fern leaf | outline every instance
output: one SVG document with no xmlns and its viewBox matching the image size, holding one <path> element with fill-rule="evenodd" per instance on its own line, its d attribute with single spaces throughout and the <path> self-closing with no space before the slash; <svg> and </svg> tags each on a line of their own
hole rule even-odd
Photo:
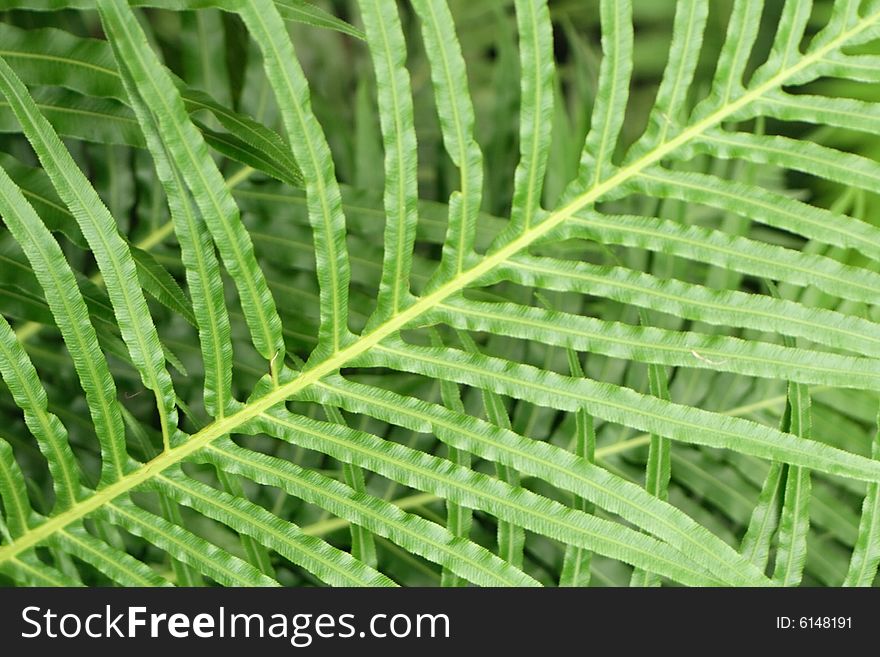
<svg viewBox="0 0 880 657">
<path fill-rule="evenodd" d="M 161 549 L 174 554 L 176 558 L 190 565 L 219 583 L 228 586 L 272 586 L 278 584 L 256 570 L 253 566 L 215 546 L 211 543 L 184 529 L 140 508 L 128 499 L 116 498 L 113 502 L 103 506 L 98 515 L 126 529 L 133 534 L 141 536 Z"/>
<path fill-rule="evenodd" d="M 393 393 L 339 380 L 320 384 L 319 390 L 325 399 L 384 420 L 397 422 L 414 430 L 432 431 L 444 442 L 491 460 L 507 464 L 524 473 L 539 477 L 562 489 L 570 491 L 634 523 L 679 548 L 697 562 L 711 564 L 708 568 L 731 573 L 732 578 L 750 572 L 732 552 L 685 516 L 664 505 L 635 485 L 629 485 L 598 467 L 559 448 L 527 439 L 510 431 L 443 408 Z M 726 557 L 740 563 L 735 568 L 723 563 Z M 759 582 L 761 577 L 752 573 Z"/>
<path fill-rule="evenodd" d="M 564 557 L 559 582 L 559 587 L 570 586 L 585 587 L 589 585 L 591 575 L 592 553 L 574 546 L 567 546 Z M 595 448 L 596 438 L 594 421 L 591 415 L 582 409 L 577 412 L 575 418 L 575 438 L 574 453 L 589 462 L 595 462 Z M 584 372 L 576 351 L 569 349 L 567 353 L 568 357 L 570 374 L 574 377 L 584 377 Z M 594 512 L 594 505 L 581 496 L 575 496 L 574 508 L 590 513 Z"/>
<path fill-rule="evenodd" d="M 351 529 L 352 547 L 352 556 L 363 561 L 369 565 L 375 568 L 377 561 L 375 542 L 371 534 L 363 528 L 357 525 L 352 525 Z M 343 479 L 345 483 L 359 493 L 366 492 L 365 476 L 362 470 L 346 462 L 343 466 Z M 330 421 L 342 425 L 347 425 L 342 413 L 335 407 L 325 405 L 324 410 Z"/>
<path fill-rule="evenodd" d="M 0 59 L 0 90 L 7 98 L 31 143 L 57 190 L 76 218 L 99 264 L 109 292 L 124 340 L 146 387 L 154 392 L 166 446 L 170 443 L 170 437 L 176 428 L 175 395 L 170 377 L 164 366 L 164 357 L 154 323 L 151 318 L 140 287 L 133 288 L 130 283 L 136 280 L 135 266 L 127 246 L 122 239 L 109 212 L 63 145 L 55 132 L 38 110 L 28 91 L 5 62 Z"/>
<path fill-rule="evenodd" d="M 0 565 L 1 571 L 17 580 L 21 580 L 31 586 L 50 587 L 68 587 L 79 586 L 78 582 L 56 569 L 42 562 L 33 553 L 11 559 Z"/>
<path fill-rule="evenodd" d="M 102 483 L 116 481 L 127 469 L 127 456 L 122 418 L 116 396 L 116 388 L 99 345 L 94 327 L 89 320 L 89 313 L 74 276 L 59 246 L 21 192 L 4 171 L 0 170 L 0 214 L 27 256 L 40 283 L 56 323 L 65 339 L 87 398 L 91 415 L 102 452 Z"/>
<path fill-rule="evenodd" d="M 142 147 L 142 135 L 130 129 L 135 118 L 110 99 L 128 103 L 128 97 L 123 87 L 110 44 L 99 40 L 81 38 L 60 30 L 50 29 L 23 30 L 4 23 L 0 27 L 0 37 L 4 42 L 5 59 L 27 85 L 57 85 L 75 93 L 40 95 L 41 109 L 59 133 L 84 139 Z M 179 79 L 173 78 L 191 115 L 203 111 L 209 112 L 228 132 L 222 133 L 211 129 L 199 122 L 195 122 L 209 146 L 226 156 L 265 172 L 282 181 L 298 186 L 302 184 L 301 174 L 290 153 L 279 136 L 259 123 L 220 104 L 208 94 L 187 86 Z M 102 121 L 94 120 L 99 112 Z"/>
<path fill-rule="evenodd" d="M 271 364 L 284 349 L 280 323 L 272 296 L 254 257 L 250 240 L 239 219 L 239 213 L 218 171 L 209 158 L 202 138 L 189 120 L 179 94 L 166 73 L 162 70 L 131 10 L 116 3 L 101 2 L 99 7 L 113 47 L 117 50 L 117 64 L 130 68 L 131 77 L 139 83 L 138 89 L 155 114 L 163 144 L 180 165 L 180 174 L 192 193 L 244 302 L 243 307 L 256 349 Z"/>
<path fill-rule="evenodd" d="M 0 499 L 3 503 L 4 511 L 4 542 L 9 542 L 26 532 L 33 512 L 28 498 L 24 476 L 16 460 L 11 445 L 4 439 L 0 438 Z"/>
<path fill-rule="evenodd" d="M 864 222 L 848 217 L 835 217 L 831 212 L 752 186 L 722 181 L 714 177 L 691 173 L 687 174 L 653 169 L 642 174 L 635 184 L 639 190 L 665 197 L 671 197 L 720 208 L 750 217 L 758 221 L 836 246 L 858 248 L 871 258 L 880 258 L 880 230 Z"/>
<path fill-rule="evenodd" d="M 741 541 L 740 552 L 762 570 L 766 570 L 771 548 L 772 542 L 778 528 L 784 490 L 784 482 L 785 466 L 780 463 L 773 463 L 767 475 L 758 500 L 748 524 L 747 532 Z"/>
<path fill-rule="evenodd" d="M 576 410 L 581 406 L 600 417 L 677 440 L 714 447 L 735 447 L 737 451 L 806 467 L 831 474 L 838 474 L 872 482 L 880 475 L 880 466 L 871 460 L 823 444 L 797 440 L 790 435 L 739 419 L 720 417 L 714 414 L 645 396 L 625 388 L 585 380 L 575 380 L 535 368 L 489 357 L 469 355 L 455 350 L 434 350 L 398 343 L 379 345 L 370 356 L 378 363 L 387 362 L 397 368 L 438 377 L 449 377 L 462 383 L 490 387 L 497 391 L 534 403 L 562 406 L 568 410 Z M 455 369 L 443 368 L 444 363 L 455 363 Z"/>
<path fill-rule="evenodd" d="M 485 549 L 451 534 L 441 527 L 412 514 L 408 514 L 393 505 L 373 497 L 358 493 L 349 487 L 314 472 L 304 470 L 286 461 L 253 453 L 228 444 L 213 448 L 203 456 L 210 459 L 214 453 L 219 453 L 226 467 L 262 483 L 277 486 L 292 494 L 329 509 L 335 513 L 399 544 L 406 549 L 443 565 L 475 583 L 487 585 L 537 585 L 533 579 L 500 560 Z M 277 433 L 275 421 L 271 420 L 273 432 Z"/>
<path fill-rule="evenodd" d="M 130 95 L 130 100 L 137 115 L 156 166 L 157 173 L 165 190 L 172 219 L 181 249 L 181 259 L 186 269 L 195 317 L 198 328 L 205 376 L 204 391 L 204 406 L 211 415 L 223 415 L 236 405 L 231 390 L 232 369 L 231 364 L 232 349 L 229 320 L 223 293 L 224 286 L 220 276 L 220 270 L 206 224 L 196 211 L 187 193 L 185 183 L 176 165 L 170 160 L 162 142 L 158 126 L 140 97 L 134 80 L 124 71 L 121 77 Z"/>
<path fill-rule="evenodd" d="M 411 255 L 415 239 L 418 216 L 417 149 L 409 75 L 405 66 L 406 48 L 397 8 L 377 0 L 363 0 L 359 3 L 376 74 L 383 135 L 386 145 L 384 207 L 388 219 L 386 223 L 383 269 L 377 308 L 380 313 L 375 319 L 381 320 L 399 312 L 402 306 L 411 302 L 410 282 Z"/>
<path fill-rule="evenodd" d="M 796 95 L 777 91 L 763 97 L 752 106 L 749 114 L 760 114 L 788 121 L 801 121 L 873 133 L 880 124 L 880 103 L 874 103 L 845 98 L 831 98 L 806 94 Z"/>
<path fill-rule="evenodd" d="M 438 113 L 446 151 L 460 172 L 459 189 L 450 196 L 448 225 L 441 264 L 437 274 L 439 280 L 458 274 L 473 262 L 475 230 L 475 221 L 481 206 L 483 179 L 483 161 L 481 149 L 474 138 L 474 113 L 469 93 L 465 64 L 457 38 L 443 27 L 454 24 L 446 1 L 415 0 L 413 6 L 422 23 L 422 34 L 431 64 L 431 73 Z"/>
<path fill-rule="evenodd" d="M 506 561 L 522 569 L 525 536 L 523 530 L 514 524 L 506 522 L 499 522 L 497 536 L 499 555 Z M 483 389 L 482 394 L 483 408 L 489 422 L 503 429 L 510 429 L 511 425 L 507 410 L 501 397 L 490 390 Z M 504 464 L 496 464 L 496 474 L 500 480 L 515 487 L 520 485 L 520 478 L 518 473 Z M 471 337 L 466 333 L 460 332 L 459 337 L 467 352 L 479 354 L 479 349 Z"/>
<path fill-rule="evenodd" d="M 623 126 L 624 110 L 627 104 L 632 66 L 633 35 L 632 18 L 632 6 L 630 0 L 603 0 L 600 5 L 602 29 L 602 48 L 604 56 L 601 63 L 596 99 L 591 118 L 591 127 L 587 136 L 580 164 L 579 180 L 587 181 L 589 186 L 594 186 L 613 174 L 612 158 Z"/>
<path fill-rule="evenodd" d="M 867 492 L 863 502 L 857 540 L 855 545 L 844 585 L 849 586 L 871 586 L 875 578 L 880 557 L 880 486 L 876 483 L 870 483 L 867 488 Z M 872 455 L 876 460 L 880 455 L 880 431 L 872 444 Z"/>
<path fill-rule="evenodd" d="M 552 123 L 545 118 L 553 112 L 553 89 L 555 69 L 552 53 L 553 37 L 549 10 L 545 1 L 516 0 L 515 6 L 520 38 L 521 91 L 520 126 L 520 159 L 514 175 L 514 188 L 509 232 L 515 235 L 528 230 L 537 219 L 541 209 L 541 195 L 550 149 Z"/>
<path fill-rule="evenodd" d="M 302 534 L 298 528 L 277 518 L 267 511 L 239 497 L 235 497 L 194 480 L 178 472 L 165 471 L 155 482 L 162 492 L 240 532 L 258 539 L 265 545 L 298 564 L 328 583 L 341 586 L 386 586 L 392 583 L 373 569 L 320 539 Z"/>
<path fill-rule="evenodd" d="M 55 536 L 54 542 L 62 549 L 90 564 L 104 574 L 112 581 L 122 586 L 138 587 L 153 586 L 170 586 L 169 582 L 158 575 L 146 565 L 124 552 L 109 546 L 104 542 L 93 537 L 83 527 L 69 526 Z"/>
<path fill-rule="evenodd" d="M 619 215 L 608 216 L 597 213 L 582 212 L 554 234 L 554 238 L 578 238 L 591 239 L 606 245 L 615 244 L 648 249 L 655 252 L 674 255 L 740 272 L 805 286 L 810 285 L 834 295 L 858 301 L 870 301 L 875 294 L 877 274 L 869 269 L 845 265 L 831 258 L 807 253 L 799 253 L 794 250 L 697 226 L 684 226 L 676 222 L 648 217 Z"/>
<path fill-rule="evenodd" d="M 713 582 L 713 576 L 695 568 L 675 551 L 660 543 L 640 536 L 622 526 L 574 512 L 548 499 L 540 497 L 523 489 L 516 489 L 484 475 L 452 466 L 430 465 L 436 458 L 392 443 L 385 443 L 374 436 L 349 430 L 342 434 L 336 425 L 321 426 L 308 420 L 275 412 L 272 416 L 264 415 L 264 431 L 275 433 L 288 440 L 326 452 L 337 458 L 348 458 L 359 465 L 400 481 L 451 498 L 459 503 L 489 511 L 500 518 L 513 522 L 533 531 L 624 560 L 684 583 Z M 503 561 L 505 571 L 514 568 Z"/>
<path fill-rule="evenodd" d="M 349 343 L 351 335 L 348 326 L 348 290 L 350 274 L 345 238 L 345 218 L 341 204 L 341 198 L 326 140 L 310 106 L 308 85 L 280 16 L 269 0 L 241 5 L 241 16 L 262 48 L 267 76 L 282 107 L 282 116 L 292 150 L 305 176 L 310 219 L 313 228 L 321 302 L 320 346 L 335 354 Z M 320 348 L 311 357 L 325 353 Z"/>
<path fill-rule="evenodd" d="M 794 302 L 739 292 L 719 291 L 671 279 L 661 279 L 627 269 L 598 266 L 586 263 L 534 257 L 519 256 L 494 270 L 482 280 L 487 284 L 499 280 L 510 280 L 520 284 L 561 291 L 578 291 L 601 296 L 661 312 L 674 312 L 680 316 L 713 324 L 739 326 L 805 338 L 839 349 L 854 350 L 871 357 L 876 355 L 873 336 L 879 325 L 854 316 L 818 308 L 807 307 Z"/>
<path fill-rule="evenodd" d="M 779 346 L 757 341 L 640 327 L 508 303 L 488 303 L 456 298 L 437 305 L 427 317 L 461 328 L 491 332 L 503 335 L 643 362 L 726 371 L 771 378 L 786 378 L 804 382 L 845 387 L 874 388 L 880 385 L 879 373 L 873 359 L 839 356 L 827 353 Z"/>
<path fill-rule="evenodd" d="M 26 424 L 36 439 L 48 463 L 54 486 L 56 510 L 62 511 L 73 506 L 79 497 L 80 485 L 79 470 L 68 440 L 67 430 L 56 416 L 49 412 L 46 392 L 39 380 L 36 370 L 5 318 L 0 317 L 0 372 L 16 403 L 23 411 Z"/>
<path fill-rule="evenodd" d="M 645 478 L 645 489 L 653 496 L 665 501 L 668 496 L 668 489 L 671 476 L 671 445 L 669 439 L 657 434 L 651 434 Z M 653 396 L 662 400 L 669 401 L 668 376 L 664 368 L 655 364 L 650 364 L 648 370 L 649 393 Z M 633 574 L 631 585 L 638 586 L 660 586 L 659 578 L 647 573 L 638 571 Z M 643 311 L 641 315 L 642 323 L 647 324 L 647 314 Z"/>
<path fill-rule="evenodd" d="M 645 132 L 627 156 L 631 159 L 636 155 L 641 155 L 660 144 L 665 143 L 670 135 L 677 133 L 681 128 L 684 111 L 687 106 L 687 96 L 692 83 L 703 40 L 709 9 L 708 0 L 685 0 L 676 5 L 672 39 L 669 51 L 669 56 Z"/>
<path fill-rule="evenodd" d="M 469 537 L 473 524 L 473 514 L 471 509 L 446 500 L 447 527 L 454 535 L 462 537 Z M 461 414 L 466 414 L 459 386 L 450 381 L 441 380 L 439 384 L 442 403 L 446 408 Z M 469 452 L 447 444 L 447 459 L 455 465 L 470 468 L 473 460 Z M 441 586 L 448 587 L 459 587 L 467 585 L 467 581 L 457 575 L 445 567 L 441 576 Z M 441 347 L 444 343 L 436 330 L 431 333 L 432 344 L 437 347 Z"/>
<path fill-rule="evenodd" d="M 756 40 L 760 23 L 759 19 L 764 9 L 764 0 L 736 0 L 727 27 L 726 36 L 716 65 L 711 92 L 706 104 L 710 107 L 724 106 L 744 91 L 743 79 L 752 48 Z"/>
<path fill-rule="evenodd" d="M 809 523 L 810 472 L 806 468 L 790 466 L 787 473 L 782 510 L 779 526 L 778 546 L 775 565 L 774 577 L 784 586 L 795 586 L 800 583 L 807 552 L 806 539 Z M 791 433 L 803 439 L 809 439 L 811 432 L 811 408 L 809 392 L 806 386 L 801 384 L 790 384 L 789 395 L 791 399 Z"/>
<path fill-rule="evenodd" d="M 682 0 L 646 14 L 629 1 L 600 0 L 594 12 L 562 12 L 544 0 L 524 0 L 480 9 L 422 0 L 402 15 L 394 2 L 358 0 L 364 33 L 304 0 L 205 0 L 135 0 L 144 13 L 112 0 L 9 0 L 0 31 L 6 63 L 0 60 L 0 214 L 9 230 L 0 236 L 0 413 L 8 426 L 0 443 L 0 573 L 19 585 L 394 585 L 683 584 L 688 585 L 871 584 L 877 570 L 879 461 L 865 428 L 875 421 L 880 330 L 876 317 L 880 234 L 873 221 L 880 178 L 874 145 L 880 106 L 865 90 L 877 77 L 880 2 L 736 0 L 720 12 L 706 0 Z M 665 61 L 633 40 L 655 17 L 665 20 L 672 36 Z M 464 351 L 445 347 L 456 331 Z M 25 12 L 70 9 L 33 19 Z"/>
</svg>

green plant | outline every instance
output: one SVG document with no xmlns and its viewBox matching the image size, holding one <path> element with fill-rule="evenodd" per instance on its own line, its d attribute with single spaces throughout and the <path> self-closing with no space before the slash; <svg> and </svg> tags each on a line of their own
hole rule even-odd
<svg viewBox="0 0 880 657">
<path fill-rule="evenodd" d="M 0 440 L 0 573 L 16 584 L 303 584 L 585 585 L 591 583 L 723 585 L 872 584 L 880 557 L 880 465 L 873 427 L 880 373 L 880 326 L 873 320 L 879 287 L 880 231 L 871 221 L 880 179 L 875 153 L 880 103 L 854 97 L 880 78 L 880 2 L 789 0 L 778 8 L 757 0 L 634 3 L 643 20 L 674 26 L 659 85 L 639 81 L 630 1 L 470 3 L 475 44 L 459 40 L 446 1 L 357 0 L 357 28 L 304 1 L 144 0 L 146 15 L 115 0 L 5 0 L 2 8 L 95 10 L 55 14 L 11 12 L 0 30 L 0 91 L 5 132 L 0 189 L 3 270 L 0 330 L 3 427 Z M 311 93 L 288 30 L 299 34 L 298 53 L 345 69 L 348 59 L 321 59 L 325 42 L 362 50 L 343 95 Z M 591 26 L 601 14 L 601 60 L 576 26 Z M 214 33 L 252 56 L 226 61 Z M 491 104 L 467 76 L 490 82 Z M 703 38 L 727 26 L 722 46 Z M 178 39 L 166 39 L 169 21 L 183 29 Z M 351 138 L 345 94 L 357 125 Z M 105 40 L 84 38 L 100 24 Z M 420 158 L 433 172 L 420 181 Z"/>
</svg>

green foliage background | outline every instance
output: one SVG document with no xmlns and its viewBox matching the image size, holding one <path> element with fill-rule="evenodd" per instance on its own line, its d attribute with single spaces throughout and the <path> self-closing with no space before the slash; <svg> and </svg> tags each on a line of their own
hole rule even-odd
<svg viewBox="0 0 880 657">
<path fill-rule="evenodd" d="M 880 448 L 876 437 L 880 367 L 880 202 L 880 4 L 874 0 L 440 0 L 331 2 L 202 0 L 0 0 L 0 375 L 0 583 L 8 585 L 772 585 L 873 585 L 880 556 Z"/>
</svg>

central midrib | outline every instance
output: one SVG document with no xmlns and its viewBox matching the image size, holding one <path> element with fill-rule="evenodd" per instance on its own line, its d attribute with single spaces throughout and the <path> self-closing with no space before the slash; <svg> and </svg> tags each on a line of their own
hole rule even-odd
<svg viewBox="0 0 880 657">
<path fill-rule="evenodd" d="M 862 19 L 853 27 L 815 51 L 804 56 L 794 65 L 780 72 L 733 102 L 713 112 L 671 139 L 591 188 L 548 216 L 545 220 L 486 256 L 471 268 L 462 272 L 344 348 L 304 371 L 291 381 L 275 388 L 263 397 L 250 402 L 235 413 L 209 424 L 183 444 L 164 452 L 152 460 L 17 538 L 13 543 L 0 547 L 0 564 L 45 540 L 58 530 L 100 508 L 106 503 L 148 481 L 155 475 L 180 462 L 221 436 L 232 433 L 239 427 L 275 405 L 284 401 L 329 374 L 334 373 L 447 298 L 473 283 L 590 204 L 635 176 L 681 146 L 773 89 L 782 85 L 784 81 L 840 47 L 851 38 L 880 20 L 879 11 Z"/>
</svg>

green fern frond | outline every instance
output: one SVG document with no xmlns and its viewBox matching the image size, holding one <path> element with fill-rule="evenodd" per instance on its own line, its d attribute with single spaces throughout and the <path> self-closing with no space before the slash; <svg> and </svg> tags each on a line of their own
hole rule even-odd
<svg viewBox="0 0 880 657">
<path fill-rule="evenodd" d="M 872 585 L 880 562 L 880 464 L 875 426 L 880 380 L 880 229 L 876 224 L 880 103 L 866 86 L 879 80 L 880 2 L 735 0 L 728 13 L 703 0 L 682 0 L 657 10 L 672 38 L 662 56 L 640 57 L 641 14 L 631 1 L 600 0 L 564 17 L 547 0 L 520 0 L 473 20 L 464 2 L 356 0 L 348 23 L 303 0 L 8 1 L 0 33 L 0 395 L 0 584 L 57 585 L 447 585 Z M 192 28 L 208 26 L 242 42 L 243 54 L 211 69 L 211 47 Z M 161 8 L 188 33 L 178 37 L 138 7 Z M 23 11 L 88 10 L 44 14 L 36 30 Z M 599 49 L 583 35 L 601 30 Z"/>
</svg>

